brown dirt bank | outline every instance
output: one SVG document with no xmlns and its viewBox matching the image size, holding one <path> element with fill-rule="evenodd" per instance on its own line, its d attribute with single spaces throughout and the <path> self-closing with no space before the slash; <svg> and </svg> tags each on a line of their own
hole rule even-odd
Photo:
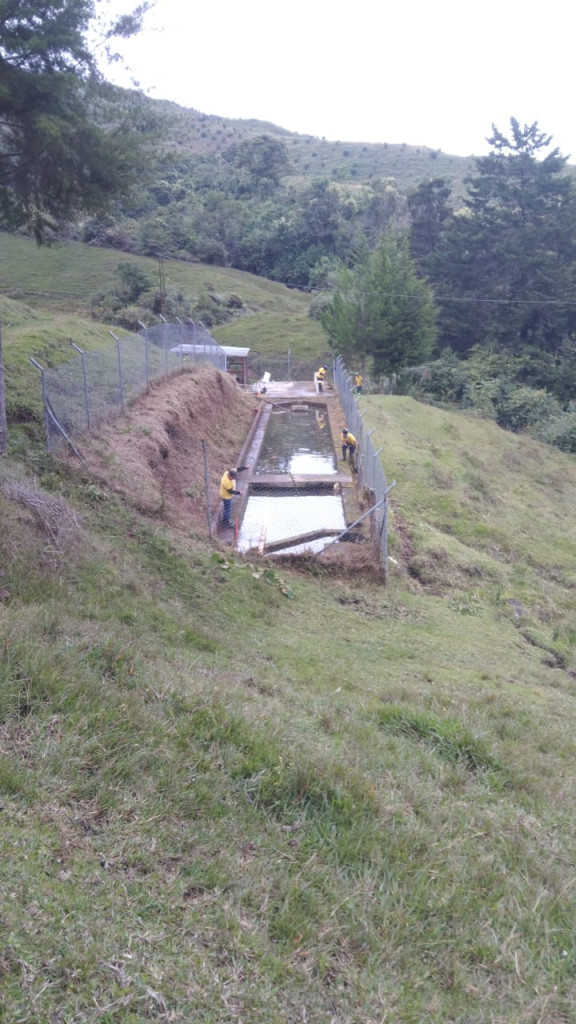
<svg viewBox="0 0 576 1024">
<path fill-rule="evenodd" d="M 219 482 L 224 469 L 236 464 L 262 400 L 240 388 L 232 376 L 207 365 L 183 371 L 155 383 L 131 405 L 125 414 L 86 438 L 81 446 L 85 461 L 80 470 L 101 486 L 118 494 L 142 513 L 166 524 L 172 529 L 201 540 L 208 539 L 207 505 L 202 440 L 206 449 L 210 509 L 215 514 L 219 504 Z M 330 547 L 318 560 L 307 556 L 290 559 L 291 563 L 340 574 L 342 570 L 380 577 L 381 571 L 371 544 L 342 543 Z M 353 488 L 347 491 L 346 508 L 349 523 L 359 515 L 362 508 Z M 341 427 L 342 412 L 335 401 L 329 415 L 334 438 Z"/>
<path fill-rule="evenodd" d="M 144 514 L 159 518 L 172 527 L 208 536 L 203 451 L 201 441 L 205 441 L 211 506 L 217 505 L 219 481 L 224 469 L 235 464 L 257 409 L 255 397 L 243 391 L 231 376 L 210 366 L 201 366 L 158 381 L 133 403 L 125 414 L 86 439 L 81 447 L 85 462 L 83 470 L 102 485 L 123 496 Z"/>
</svg>

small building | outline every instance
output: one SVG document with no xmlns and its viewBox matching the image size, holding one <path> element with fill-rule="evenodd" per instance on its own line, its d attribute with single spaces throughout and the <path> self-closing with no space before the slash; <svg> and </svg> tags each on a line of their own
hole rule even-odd
<svg viewBox="0 0 576 1024">
<path fill-rule="evenodd" d="M 210 343 L 181 343 L 170 348 L 170 352 L 180 356 L 181 360 L 186 356 L 193 362 L 207 360 L 234 376 L 241 385 L 248 386 L 248 362 L 249 348 L 226 346 L 221 346 L 212 339 Z"/>
<path fill-rule="evenodd" d="M 250 348 L 227 346 L 220 346 L 226 355 L 226 371 L 232 374 L 240 384 L 246 386 L 248 383 L 248 357 Z"/>
</svg>

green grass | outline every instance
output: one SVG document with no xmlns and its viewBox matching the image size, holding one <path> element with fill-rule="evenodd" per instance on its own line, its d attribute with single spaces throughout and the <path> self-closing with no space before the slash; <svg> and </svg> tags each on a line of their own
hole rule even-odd
<svg viewBox="0 0 576 1024">
<path fill-rule="evenodd" d="M 13 423 L 21 427 L 12 431 L 12 442 L 17 453 L 27 446 L 31 438 L 40 439 L 43 428 L 41 381 L 39 371 L 30 362 L 31 357 L 47 369 L 77 357 L 73 342 L 86 352 L 111 348 L 110 326 L 122 337 L 124 330 L 90 319 L 90 296 L 112 289 L 115 269 L 120 262 L 137 263 L 154 282 L 158 276 L 157 260 L 72 242 L 39 249 L 32 239 L 0 232 L 0 316 L 5 365 L 8 413 Z M 311 296 L 297 290 L 238 271 L 168 260 L 164 266 L 165 287 L 179 290 L 191 300 L 207 287 L 222 295 L 233 293 L 240 295 L 244 304 L 244 315 L 229 323 L 213 329 L 213 335 L 219 344 L 249 347 L 255 360 L 270 353 L 287 353 L 313 361 L 324 355 L 328 344 L 320 325 L 307 316 Z"/>
<path fill-rule="evenodd" d="M 245 562 L 142 515 L 106 487 L 47 460 L 4 459 L 0 468 L 0 883 L 3 893 L 0 956 L 0 1017 L 9 1021 L 194 1022 L 389 1024 L 562 1024 L 573 1019 L 576 994 L 574 775 L 576 740 L 574 590 L 576 583 L 576 465 L 571 457 L 475 419 L 419 405 L 405 398 L 369 396 L 361 404 L 393 489 L 388 585 L 349 572 L 338 575 L 318 562 L 309 570 Z M 9 496 L 9 484 L 28 478 L 77 515 L 55 538 Z"/>
<path fill-rule="evenodd" d="M 326 351 L 327 343 L 326 337 L 319 323 L 307 317 L 307 308 L 302 308 L 302 312 L 264 313 L 244 317 L 231 323 L 214 328 L 213 334 L 218 342 L 225 345 L 247 346 L 256 354 L 274 354 L 291 352 L 292 356 L 319 357 Z"/>
<path fill-rule="evenodd" d="M 38 248 L 31 239 L 0 232 L 0 290 L 9 297 L 31 303 L 41 309 L 86 310 L 92 295 L 111 286 L 117 265 L 122 262 L 133 263 L 142 268 L 153 282 L 159 283 L 158 261 L 152 258 L 136 256 L 119 251 L 93 247 L 73 242 Z M 264 311 L 301 315 L 307 311 L 311 296 L 283 285 L 232 269 L 170 260 L 164 260 L 165 287 L 181 289 L 185 296 L 196 297 L 206 287 L 224 295 L 233 292 L 240 295 L 248 308 L 254 312 Z"/>
</svg>

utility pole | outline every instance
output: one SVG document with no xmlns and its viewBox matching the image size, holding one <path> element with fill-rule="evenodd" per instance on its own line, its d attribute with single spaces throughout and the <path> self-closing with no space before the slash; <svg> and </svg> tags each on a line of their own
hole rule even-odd
<svg viewBox="0 0 576 1024">
<path fill-rule="evenodd" d="M 2 328 L 0 322 L 0 455 L 6 455 L 8 448 L 7 422 L 6 415 L 5 387 L 4 378 L 3 351 L 2 346 Z"/>
</svg>

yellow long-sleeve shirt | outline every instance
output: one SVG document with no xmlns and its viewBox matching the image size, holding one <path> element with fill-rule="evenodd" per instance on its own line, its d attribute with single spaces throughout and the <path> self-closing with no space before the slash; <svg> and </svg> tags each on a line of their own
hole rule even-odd
<svg viewBox="0 0 576 1024">
<path fill-rule="evenodd" d="M 230 476 L 230 471 L 226 470 L 221 479 L 220 486 L 220 499 L 229 499 L 236 493 L 236 480 Z"/>
</svg>

